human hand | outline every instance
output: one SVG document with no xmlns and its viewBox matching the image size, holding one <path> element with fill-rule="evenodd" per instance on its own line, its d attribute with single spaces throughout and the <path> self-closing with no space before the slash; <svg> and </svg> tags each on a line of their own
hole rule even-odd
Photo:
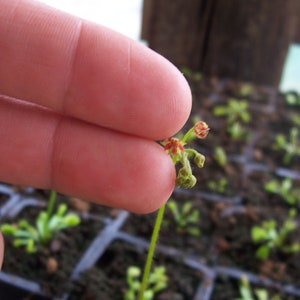
<svg viewBox="0 0 300 300">
<path fill-rule="evenodd" d="M 0 95 L 0 141 L 0 181 L 48 189 L 52 188 L 64 194 L 73 195 L 102 204 L 142 213 L 154 211 L 168 199 L 174 187 L 175 179 L 175 171 L 171 160 L 155 141 L 169 137 L 178 131 L 187 120 L 191 107 L 191 97 L 188 85 L 178 70 L 162 57 L 138 43 L 106 28 L 58 11 L 34 1 L 0 0 Z"/>
</svg>

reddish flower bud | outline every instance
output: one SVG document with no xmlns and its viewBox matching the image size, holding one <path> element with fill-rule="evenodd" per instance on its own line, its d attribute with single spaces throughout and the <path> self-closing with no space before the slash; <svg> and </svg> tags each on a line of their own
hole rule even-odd
<svg viewBox="0 0 300 300">
<path fill-rule="evenodd" d="M 198 138 L 203 139 L 207 137 L 205 136 L 207 136 L 210 129 L 209 128 L 207 124 L 203 121 L 200 121 L 196 123 L 193 128 L 194 128 L 194 132 Z"/>
<path fill-rule="evenodd" d="M 169 138 L 163 143 L 164 145 L 164 150 L 168 153 L 173 155 L 174 156 L 178 154 L 179 153 L 184 151 L 184 146 L 182 142 L 179 139 L 175 138 Z"/>
</svg>

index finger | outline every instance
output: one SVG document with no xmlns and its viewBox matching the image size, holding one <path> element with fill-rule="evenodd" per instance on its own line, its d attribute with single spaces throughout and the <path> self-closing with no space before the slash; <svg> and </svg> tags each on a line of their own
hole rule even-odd
<svg viewBox="0 0 300 300">
<path fill-rule="evenodd" d="M 34 1 L 0 0 L 0 93 L 16 98 L 36 103 L 53 109 L 61 113 L 89 122 L 112 129 L 152 139 L 161 139 L 172 135 L 180 129 L 188 117 L 191 107 L 191 95 L 188 85 L 178 70 L 170 63 L 159 55 L 138 43 L 111 30 L 56 10 Z"/>
</svg>

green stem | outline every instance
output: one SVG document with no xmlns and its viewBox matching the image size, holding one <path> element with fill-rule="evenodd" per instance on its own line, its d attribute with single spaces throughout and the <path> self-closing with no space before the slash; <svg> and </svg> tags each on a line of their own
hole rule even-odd
<svg viewBox="0 0 300 300">
<path fill-rule="evenodd" d="M 182 165 L 190 175 L 192 175 L 192 171 L 190 163 L 188 158 L 189 152 L 186 152 L 186 149 L 185 151 L 182 155 L 181 162 Z"/>
<path fill-rule="evenodd" d="M 182 143 L 186 143 L 188 142 L 195 137 L 194 133 L 194 129 L 192 126 L 192 128 L 187 131 L 187 132 L 181 140 Z"/>
<path fill-rule="evenodd" d="M 166 205 L 165 203 L 158 211 L 153 231 L 151 238 L 150 244 L 146 261 L 144 269 L 141 287 L 138 300 L 142 300 L 144 299 L 144 295 L 147 288 L 148 279 L 150 272 L 154 254 L 155 249 L 159 233 L 159 232 L 163 218 L 164 213 Z"/>
<path fill-rule="evenodd" d="M 188 153 L 187 154 L 192 156 L 192 157 L 197 155 L 198 153 L 196 150 L 188 148 L 187 148 L 183 150 L 185 151 L 184 152 Z"/>
<path fill-rule="evenodd" d="M 53 212 L 54 206 L 55 206 L 56 198 L 57 194 L 55 190 L 51 190 L 49 201 L 47 208 L 47 217 L 48 221 L 50 219 Z"/>
</svg>

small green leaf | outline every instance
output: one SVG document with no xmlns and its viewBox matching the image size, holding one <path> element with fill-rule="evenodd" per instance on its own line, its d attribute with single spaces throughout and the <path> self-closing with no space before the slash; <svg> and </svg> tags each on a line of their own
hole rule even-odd
<svg viewBox="0 0 300 300">
<path fill-rule="evenodd" d="M 267 234 L 266 230 L 258 226 L 253 226 L 251 232 L 251 236 L 252 240 L 256 243 L 263 241 L 264 241 L 267 236 Z"/>
<path fill-rule="evenodd" d="M 3 234 L 12 235 L 14 235 L 16 233 L 17 229 L 14 225 L 6 224 L 4 224 L 1 226 L 1 230 Z"/>
<path fill-rule="evenodd" d="M 62 216 L 66 213 L 67 209 L 67 205 L 65 204 L 60 204 L 57 210 L 56 215 L 61 216 Z"/>
<path fill-rule="evenodd" d="M 129 276 L 131 278 L 136 278 L 140 276 L 141 274 L 141 269 L 139 267 L 135 266 L 130 266 L 129 268 L 128 266 L 127 272 L 127 276 Z"/>
<path fill-rule="evenodd" d="M 79 223 L 80 225 L 80 219 L 77 214 L 72 213 L 67 214 L 64 218 L 63 221 L 64 222 L 66 227 L 73 227 L 78 225 Z"/>
<path fill-rule="evenodd" d="M 259 247 L 256 252 L 256 257 L 262 260 L 266 260 L 269 257 L 270 251 L 269 247 L 265 245 L 263 245 Z"/>
<path fill-rule="evenodd" d="M 197 236 L 201 235 L 200 234 L 200 230 L 196 228 L 188 228 L 187 231 L 190 235 Z"/>
<path fill-rule="evenodd" d="M 257 295 L 258 300 L 267 300 L 269 299 L 268 292 L 264 289 L 256 289 L 255 292 L 256 297 Z"/>
<path fill-rule="evenodd" d="M 182 207 L 182 213 L 183 215 L 187 215 L 188 214 L 192 207 L 192 206 L 191 202 L 185 202 Z"/>
</svg>

